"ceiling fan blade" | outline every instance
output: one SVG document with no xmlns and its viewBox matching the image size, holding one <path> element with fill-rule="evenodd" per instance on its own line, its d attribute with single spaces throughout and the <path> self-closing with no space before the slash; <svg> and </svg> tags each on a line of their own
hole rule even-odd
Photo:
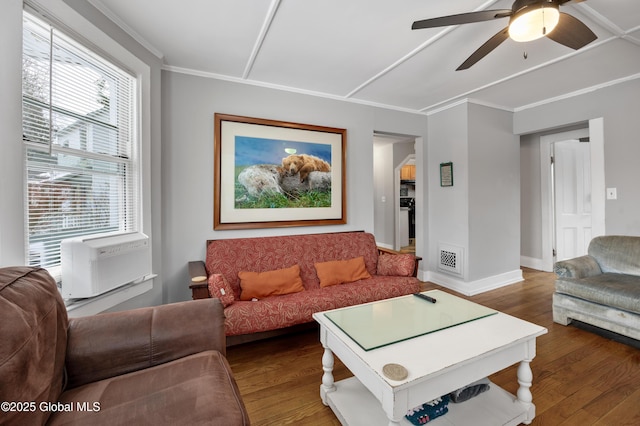
<svg viewBox="0 0 640 426">
<path fill-rule="evenodd" d="M 561 44 L 576 50 L 581 48 L 597 39 L 597 36 L 581 21 L 571 15 L 560 12 L 560 20 L 555 29 L 546 35 L 549 38 Z"/>
<path fill-rule="evenodd" d="M 506 27 L 492 37 L 479 48 L 462 64 L 456 69 L 456 71 L 468 69 L 477 62 L 492 51 L 508 38 L 509 38 L 508 27 Z"/>
<path fill-rule="evenodd" d="M 512 9 L 499 9 L 495 10 L 487 10 L 453 15 L 416 21 L 412 25 L 412 30 L 419 29 L 430 28 L 464 24 L 485 21 L 500 18 L 509 17 L 512 13 Z"/>
<path fill-rule="evenodd" d="M 559 5 L 562 5 L 568 3 L 579 3 L 587 0 L 559 0 Z"/>
</svg>

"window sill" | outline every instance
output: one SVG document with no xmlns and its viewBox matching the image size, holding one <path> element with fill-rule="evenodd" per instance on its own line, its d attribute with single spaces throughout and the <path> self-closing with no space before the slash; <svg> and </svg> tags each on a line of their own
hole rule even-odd
<svg viewBox="0 0 640 426">
<path fill-rule="evenodd" d="M 65 301 L 67 312 L 69 317 L 77 317 L 93 315 L 100 313 L 132 298 L 147 292 L 153 288 L 153 279 L 158 275 L 152 274 L 144 277 L 139 280 L 113 290 L 104 294 L 92 298 L 71 300 Z"/>
</svg>

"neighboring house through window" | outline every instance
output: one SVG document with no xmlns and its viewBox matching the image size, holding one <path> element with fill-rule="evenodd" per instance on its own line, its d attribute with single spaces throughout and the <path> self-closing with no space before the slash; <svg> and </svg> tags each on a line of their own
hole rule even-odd
<svg viewBox="0 0 640 426">
<path fill-rule="evenodd" d="M 25 153 L 25 206 L 26 258 L 29 265 L 46 267 L 59 279 L 60 253 L 60 241 L 67 238 L 113 232 L 136 231 L 140 229 L 139 185 L 140 165 L 135 131 L 136 79 L 131 73 L 92 51 L 37 17 L 25 11 L 23 21 L 23 138 Z"/>
</svg>

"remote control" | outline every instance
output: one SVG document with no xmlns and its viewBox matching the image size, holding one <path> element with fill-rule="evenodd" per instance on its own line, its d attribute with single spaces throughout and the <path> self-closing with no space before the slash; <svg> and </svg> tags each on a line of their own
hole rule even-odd
<svg viewBox="0 0 640 426">
<path fill-rule="evenodd" d="M 413 293 L 414 296 L 421 298 L 428 301 L 432 303 L 436 303 L 436 299 L 429 296 L 425 295 L 421 293 Z"/>
</svg>

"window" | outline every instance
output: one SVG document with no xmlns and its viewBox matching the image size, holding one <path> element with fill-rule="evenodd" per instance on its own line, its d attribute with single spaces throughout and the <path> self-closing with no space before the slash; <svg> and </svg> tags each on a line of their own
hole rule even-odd
<svg viewBox="0 0 640 426">
<path fill-rule="evenodd" d="M 139 231 L 139 165 L 135 134 L 136 79 L 128 72 L 99 56 L 28 12 L 23 13 L 23 67 L 22 100 L 23 141 L 25 152 L 25 188 L 26 258 L 29 265 L 46 267 L 60 278 L 55 268 L 60 265 L 60 240 L 67 238 L 108 232 Z"/>
</svg>

